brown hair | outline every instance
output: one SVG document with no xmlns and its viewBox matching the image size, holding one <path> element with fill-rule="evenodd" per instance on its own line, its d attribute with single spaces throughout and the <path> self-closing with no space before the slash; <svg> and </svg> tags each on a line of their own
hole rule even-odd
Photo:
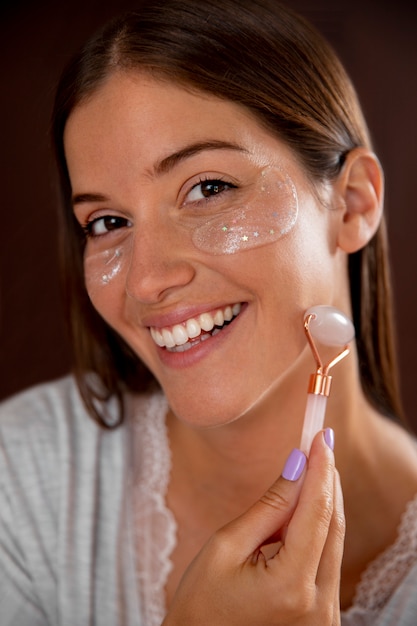
<svg viewBox="0 0 417 626">
<path fill-rule="evenodd" d="M 371 147 L 369 135 L 354 88 L 339 60 L 329 45 L 315 29 L 301 17 L 273 0 L 209 0 L 199 3 L 194 0 L 150 0 L 140 3 L 138 10 L 114 20 L 98 33 L 72 61 L 63 73 L 57 92 L 53 117 L 53 136 L 60 175 L 63 206 L 63 267 L 75 361 L 75 375 L 83 398 L 92 416 L 106 423 L 96 401 L 115 396 L 120 404 L 120 420 L 123 416 L 123 395 L 125 389 L 140 390 L 147 388 L 155 379 L 121 338 L 105 323 L 92 307 L 85 290 L 82 263 L 84 236 L 73 215 L 71 204 L 71 188 L 66 166 L 63 139 L 65 124 L 72 110 L 98 87 L 114 70 L 140 68 L 160 77 L 242 104 L 254 113 L 260 122 L 289 145 L 298 155 L 312 180 L 319 182 L 332 179 L 339 173 L 348 152 L 359 146 Z M 398 418 L 402 413 L 398 387 L 392 316 L 386 230 L 384 220 L 375 236 L 364 249 L 349 257 L 349 270 L 352 304 L 362 385 L 368 399 L 381 413 Z"/>
</svg>

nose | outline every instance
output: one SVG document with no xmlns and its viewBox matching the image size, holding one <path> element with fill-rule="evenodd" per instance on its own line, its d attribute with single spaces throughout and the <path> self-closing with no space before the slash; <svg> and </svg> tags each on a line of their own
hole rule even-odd
<svg viewBox="0 0 417 626">
<path fill-rule="evenodd" d="M 132 234 L 129 265 L 126 277 L 126 292 L 129 297 L 141 302 L 150 304 L 160 302 L 170 294 L 186 286 L 193 280 L 195 273 L 195 267 L 187 251 L 189 247 L 183 235 L 177 231 L 173 224 L 160 225 L 156 228 L 143 230 Z"/>
</svg>

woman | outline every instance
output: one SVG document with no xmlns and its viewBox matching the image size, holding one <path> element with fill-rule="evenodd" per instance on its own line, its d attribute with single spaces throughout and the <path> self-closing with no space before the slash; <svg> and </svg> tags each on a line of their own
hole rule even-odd
<svg viewBox="0 0 417 626">
<path fill-rule="evenodd" d="M 136 14 L 121 18 L 96 36 L 64 72 L 56 97 L 53 131 L 62 187 L 64 268 L 75 357 L 74 376 L 27 392 L 2 405 L 2 446 L 1 577 L 5 595 L 5 624 L 249 624 L 412 624 L 415 617 L 414 577 L 417 557 L 413 545 L 417 463 L 414 442 L 395 421 L 401 414 L 395 372 L 383 206 L 383 179 L 353 87 L 332 50 L 306 22 L 271 0 L 210 0 L 201 6 L 190 0 L 141 3 Z M 307 379 L 313 366 L 303 329 L 304 312 L 315 304 L 333 305 L 354 319 L 357 337 L 351 355 L 338 366 L 327 412 L 327 430 L 317 435 L 308 458 L 298 449 L 303 420 Z M 346 525 L 343 560 L 344 515 L 339 480 L 333 461 L 333 430 L 336 436 L 336 458 L 343 488 Z"/>
</svg>

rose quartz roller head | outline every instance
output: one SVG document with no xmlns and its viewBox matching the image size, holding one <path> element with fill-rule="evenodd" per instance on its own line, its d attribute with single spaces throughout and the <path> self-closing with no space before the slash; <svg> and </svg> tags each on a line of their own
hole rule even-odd
<svg viewBox="0 0 417 626">
<path fill-rule="evenodd" d="M 349 342 L 354 339 L 355 333 L 353 323 L 340 311 L 334 307 L 325 305 L 318 305 L 307 310 L 304 319 L 304 326 L 307 338 L 317 365 L 317 371 L 311 375 L 310 379 L 300 448 L 308 455 L 312 441 L 316 433 L 323 428 L 326 407 L 331 385 L 332 378 L 328 373 L 331 368 L 349 353 Z M 316 345 L 316 341 L 324 346 L 337 348 L 342 350 L 327 364 L 323 363 Z"/>
</svg>

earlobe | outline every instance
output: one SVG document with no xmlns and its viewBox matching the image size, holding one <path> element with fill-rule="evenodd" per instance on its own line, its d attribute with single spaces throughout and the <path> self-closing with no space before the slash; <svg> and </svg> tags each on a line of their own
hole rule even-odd
<svg viewBox="0 0 417 626">
<path fill-rule="evenodd" d="M 339 197 L 343 199 L 344 210 L 338 236 L 338 246 L 347 253 L 353 253 L 365 246 L 374 235 L 381 220 L 383 209 L 384 183 L 383 171 L 377 158 L 371 151 L 365 148 L 356 148 L 348 154 L 342 170 L 337 181 L 336 186 Z"/>
</svg>

